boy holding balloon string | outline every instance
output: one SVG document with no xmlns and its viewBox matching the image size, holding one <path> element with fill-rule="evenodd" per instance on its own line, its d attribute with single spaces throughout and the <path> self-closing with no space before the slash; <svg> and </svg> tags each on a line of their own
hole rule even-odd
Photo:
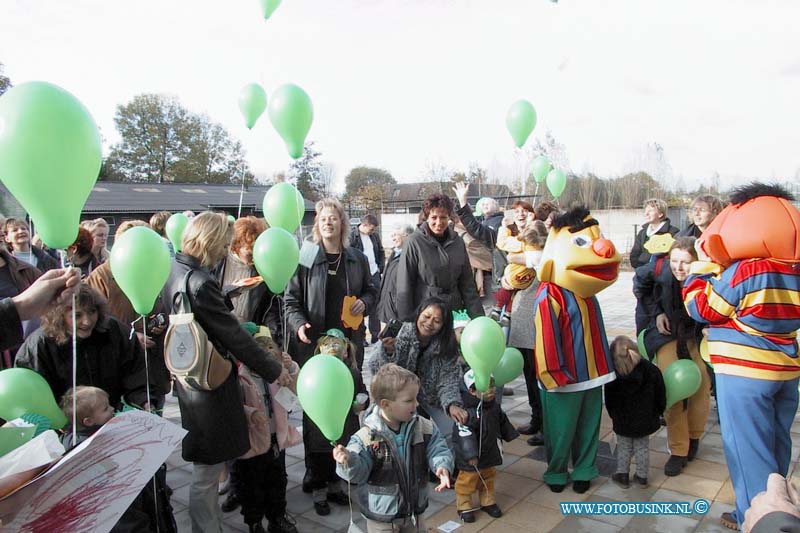
<svg viewBox="0 0 800 533">
<path fill-rule="evenodd" d="M 393 363 L 387 363 L 380 368 L 373 378 L 370 389 L 375 403 L 366 413 L 363 427 L 351 437 L 347 447 L 338 444 L 333 451 L 333 457 L 337 464 L 336 473 L 343 479 L 356 484 L 356 498 L 367 521 L 367 532 L 390 531 L 409 532 L 427 530 L 422 516 L 428 504 L 428 470 L 433 471 L 442 482 L 434 489 L 439 492 L 451 486 L 450 474 L 453 470 L 453 455 L 434 423 L 416 414 L 420 380 L 415 374 Z"/>
</svg>

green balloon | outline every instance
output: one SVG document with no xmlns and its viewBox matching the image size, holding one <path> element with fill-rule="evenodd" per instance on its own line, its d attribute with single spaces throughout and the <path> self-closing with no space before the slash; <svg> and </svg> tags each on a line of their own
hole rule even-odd
<svg viewBox="0 0 800 533">
<path fill-rule="evenodd" d="M 544 156 L 541 155 L 534 159 L 532 166 L 532 173 L 536 182 L 539 183 L 543 182 L 546 178 L 551 169 L 550 161 Z"/>
<path fill-rule="evenodd" d="M 233 223 L 235 223 L 236 219 L 233 215 L 227 215 L 227 218 L 228 222 Z"/>
<path fill-rule="evenodd" d="M 30 441 L 35 436 L 36 426 L 24 427 L 19 428 L 15 427 L 0 427 L 0 457 Z"/>
<path fill-rule="evenodd" d="M 637 338 L 637 343 L 639 351 L 641 356 L 649 360 L 652 360 L 646 350 L 645 339 L 646 329 L 642 329 Z"/>
<path fill-rule="evenodd" d="M 342 435 L 346 418 L 351 409 L 354 395 L 354 385 L 351 372 L 345 364 L 334 355 L 318 354 L 309 359 L 300 370 L 297 380 L 297 394 L 301 405 L 304 411 L 317 426 L 325 437 L 331 442 L 337 441 Z"/>
<path fill-rule="evenodd" d="M 173 245 L 175 252 L 180 252 L 182 249 L 182 237 L 186 227 L 189 223 L 189 219 L 184 213 L 176 213 L 171 215 L 165 226 L 165 231 L 170 241 Z"/>
<path fill-rule="evenodd" d="M 506 116 L 506 126 L 517 147 L 522 147 L 534 129 L 537 121 L 537 117 L 536 112 L 532 104 L 526 100 L 522 99 L 513 103 L 509 109 Z"/>
<path fill-rule="evenodd" d="M 170 254 L 161 237 L 149 227 L 138 226 L 130 229 L 116 239 L 110 255 L 110 267 L 115 280 L 130 301 L 135 311 L 141 315 L 148 315 L 152 310 L 156 299 L 166 282 L 170 272 Z"/>
<path fill-rule="evenodd" d="M 463 330 L 460 343 L 462 354 L 475 375 L 477 390 L 484 392 L 489 388 L 491 374 L 501 359 L 505 350 L 505 336 L 498 323 L 487 317 L 479 317 L 470 321 Z"/>
<path fill-rule="evenodd" d="M 304 212 L 304 201 L 300 192 L 292 185 L 283 181 L 271 187 L 264 196 L 263 205 L 264 216 L 271 227 L 281 228 L 291 233 L 297 229 L 302 219 Z"/>
<path fill-rule="evenodd" d="M 546 180 L 546 184 L 550 192 L 555 198 L 559 198 L 563 192 L 566 186 L 566 175 L 559 169 L 552 169 L 547 175 Z"/>
<path fill-rule="evenodd" d="M 37 231 L 47 246 L 56 249 L 67 249 L 77 237 L 81 211 L 97 179 L 101 164 L 101 139 L 96 125 L 88 110 L 71 94 L 58 86 L 43 82 L 27 82 L 9 89 L 0 99 L 0 179 L 35 222 Z"/>
<path fill-rule="evenodd" d="M 689 359 L 679 359 L 669 365 L 663 373 L 663 378 L 666 390 L 666 404 L 668 409 L 677 402 L 690 397 L 696 393 L 702 382 L 702 378 L 700 370 L 695 362 Z"/>
<path fill-rule="evenodd" d="M 11 368 L 0 371 L 0 418 L 7 420 L 13 420 L 27 414 L 38 414 L 46 417 L 50 420 L 52 429 L 60 429 L 68 423 L 66 418 L 54 399 L 52 391 L 46 380 L 36 372 L 27 368 Z"/>
<path fill-rule="evenodd" d="M 264 232 L 256 239 L 253 249 L 253 260 L 257 271 L 262 277 L 271 291 L 276 294 L 282 294 L 297 268 L 299 261 L 299 249 L 296 239 L 285 229 L 277 227 L 271 227 Z"/>
<path fill-rule="evenodd" d="M 297 85 L 291 84 L 285 84 L 275 90 L 268 105 L 268 115 L 273 126 L 285 142 L 290 156 L 295 159 L 299 158 L 302 154 L 305 140 L 313 120 L 313 108 L 311 100 L 305 91 Z"/>
<path fill-rule="evenodd" d="M 522 374 L 524 365 L 523 355 L 517 348 L 509 347 L 504 350 L 501 358 L 493 372 L 497 386 L 502 386 L 512 381 Z"/>
<path fill-rule="evenodd" d="M 258 83 L 252 83 L 247 85 L 241 90 L 238 103 L 241 112 L 245 120 L 246 127 L 251 130 L 266 108 L 267 102 L 267 95 L 263 88 Z"/>
<path fill-rule="evenodd" d="M 263 16 L 265 20 L 269 19 L 274 12 L 280 5 L 282 0 L 259 0 L 260 5 L 262 10 Z"/>
</svg>

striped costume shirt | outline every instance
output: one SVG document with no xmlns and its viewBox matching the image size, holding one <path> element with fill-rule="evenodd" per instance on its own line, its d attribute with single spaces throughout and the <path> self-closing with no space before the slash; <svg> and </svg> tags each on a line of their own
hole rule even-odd
<svg viewBox="0 0 800 533">
<path fill-rule="evenodd" d="M 570 392 L 593 389 L 615 379 L 613 361 L 610 354 L 602 316 L 596 297 L 582 298 L 568 290 L 548 282 L 542 282 L 538 290 L 535 302 L 535 355 L 539 382 L 541 387 L 549 391 Z"/>
<path fill-rule="evenodd" d="M 718 264 L 707 262 L 695 262 L 683 288 L 683 297 L 688 312 L 693 319 L 710 325 L 708 332 L 708 355 L 716 373 L 777 381 L 793 379 L 800 376 L 800 362 L 798 358 L 797 331 L 800 326 L 800 263 L 765 259 L 750 259 L 736 262 L 724 269 Z"/>
</svg>

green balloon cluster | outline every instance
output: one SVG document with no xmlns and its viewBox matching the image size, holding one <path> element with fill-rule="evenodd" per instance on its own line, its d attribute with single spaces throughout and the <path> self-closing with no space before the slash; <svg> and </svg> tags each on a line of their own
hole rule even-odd
<svg viewBox="0 0 800 533">
<path fill-rule="evenodd" d="M 46 245 L 54 249 L 66 249 L 76 240 L 81 212 L 98 176 L 101 164 L 101 139 L 96 125 L 88 110 L 71 94 L 58 86 L 44 82 L 27 82 L 9 89 L 0 99 L 0 179 L 35 222 L 37 231 Z"/>
<path fill-rule="evenodd" d="M 663 378 L 666 390 L 666 407 L 668 409 L 677 402 L 690 397 L 696 393 L 702 382 L 702 377 L 699 369 L 696 363 L 689 359 L 679 359 L 669 365 L 663 373 Z"/>
<path fill-rule="evenodd" d="M 522 99 L 513 103 L 509 109 L 506 116 L 506 126 L 517 147 L 523 146 L 534 129 L 537 121 L 537 117 L 536 112 L 532 104 L 526 100 Z"/>
<path fill-rule="evenodd" d="M 295 237 L 284 229 L 279 227 L 271 227 L 264 232 L 256 239 L 253 249 L 253 261 L 257 271 L 261 275 L 271 292 L 278 294 L 283 293 L 289 281 L 296 271 L 299 261 L 299 248 Z"/>
<path fill-rule="evenodd" d="M 304 200 L 301 193 L 292 185 L 283 181 L 271 187 L 267 192 L 264 197 L 262 206 L 265 218 L 271 227 L 281 228 L 292 234 L 299 226 L 305 211 Z"/>
<path fill-rule="evenodd" d="M 262 11 L 263 16 L 265 20 L 269 19 L 274 12 L 280 5 L 282 0 L 259 0 Z"/>
<path fill-rule="evenodd" d="M 169 217 L 165 226 L 165 231 L 176 252 L 180 252 L 182 249 L 182 237 L 186 227 L 189 223 L 189 219 L 184 213 L 175 213 Z"/>
<path fill-rule="evenodd" d="M 48 418 L 53 429 L 59 429 L 67 425 L 67 419 L 57 404 L 49 385 L 43 377 L 34 371 L 26 368 L 11 368 L 0 371 L 0 418 L 7 420 L 13 420 L 27 414 L 37 414 Z"/>
<path fill-rule="evenodd" d="M 277 88 L 271 97 L 268 107 L 268 115 L 273 126 L 285 142 L 290 156 L 295 159 L 299 158 L 302 154 L 305 140 L 313 120 L 313 106 L 311 100 L 306 92 L 298 86 L 293 84 L 286 84 Z"/>
<path fill-rule="evenodd" d="M 467 363 L 474 372 L 476 389 L 483 392 L 488 390 L 490 383 L 490 377 L 500 361 L 505 351 L 505 336 L 499 324 L 488 317 L 479 317 L 470 321 L 462 331 L 460 344 L 462 353 Z"/>
<path fill-rule="evenodd" d="M 563 171 L 559 169 L 553 169 L 547 174 L 546 183 L 548 189 L 555 198 L 559 198 L 563 192 L 566 186 L 566 177 Z"/>
<path fill-rule="evenodd" d="M 297 394 L 301 405 L 305 413 L 317 426 L 325 437 L 331 442 L 337 441 L 342 435 L 346 418 L 352 407 L 354 392 L 354 385 L 351 372 L 341 360 L 332 355 L 318 354 L 309 359 L 300 370 L 297 380 Z"/>
<path fill-rule="evenodd" d="M 532 173 L 534 178 L 537 183 L 543 182 L 546 178 L 551 169 L 551 166 L 549 161 L 545 156 L 541 155 L 536 157 L 532 163 Z"/>
<path fill-rule="evenodd" d="M 245 120 L 246 127 L 251 130 L 266 108 L 267 104 L 267 95 L 263 88 L 258 83 L 252 83 L 247 85 L 241 90 L 238 103 L 241 112 Z"/>
<path fill-rule="evenodd" d="M 166 282 L 170 272 L 170 254 L 161 237 L 150 228 L 139 226 L 130 229 L 117 238 L 110 255 L 110 267 L 115 280 L 138 314 L 147 316 L 152 310 L 156 299 Z"/>
</svg>

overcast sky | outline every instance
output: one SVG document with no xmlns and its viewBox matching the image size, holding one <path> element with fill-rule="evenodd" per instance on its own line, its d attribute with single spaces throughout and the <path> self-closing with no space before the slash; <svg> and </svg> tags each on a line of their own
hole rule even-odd
<svg viewBox="0 0 800 533">
<path fill-rule="evenodd" d="M 513 144 L 503 121 L 512 101 L 526 97 L 536 108 L 540 119 L 532 136 L 543 137 L 547 129 L 566 146 L 573 170 L 619 175 L 640 147 L 653 140 L 662 144 L 673 170 L 689 184 L 718 172 L 726 183 L 752 177 L 793 178 L 800 170 L 800 1 L 678 0 L 665 1 L 535 0 L 285 0 L 268 22 L 261 19 L 258 0 L 0 0 L 0 59 L 15 85 L 30 80 L 47 80 L 70 90 L 92 111 L 109 146 L 118 139 L 113 123 L 115 107 L 144 92 L 173 93 L 189 109 L 207 114 L 244 142 L 252 169 L 262 175 L 286 168 L 291 160 L 265 114 L 252 131 L 245 129 L 236 104 L 240 88 L 251 81 L 261 82 L 268 94 L 281 83 L 293 82 L 307 90 L 314 104 L 315 117 L 309 137 L 342 177 L 354 166 L 362 164 L 387 168 L 399 181 L 417 178 L 431 161 L 464 170 L 472 160 L 487 168 L 495 161 L 513 161 Z"/>
</svg>

